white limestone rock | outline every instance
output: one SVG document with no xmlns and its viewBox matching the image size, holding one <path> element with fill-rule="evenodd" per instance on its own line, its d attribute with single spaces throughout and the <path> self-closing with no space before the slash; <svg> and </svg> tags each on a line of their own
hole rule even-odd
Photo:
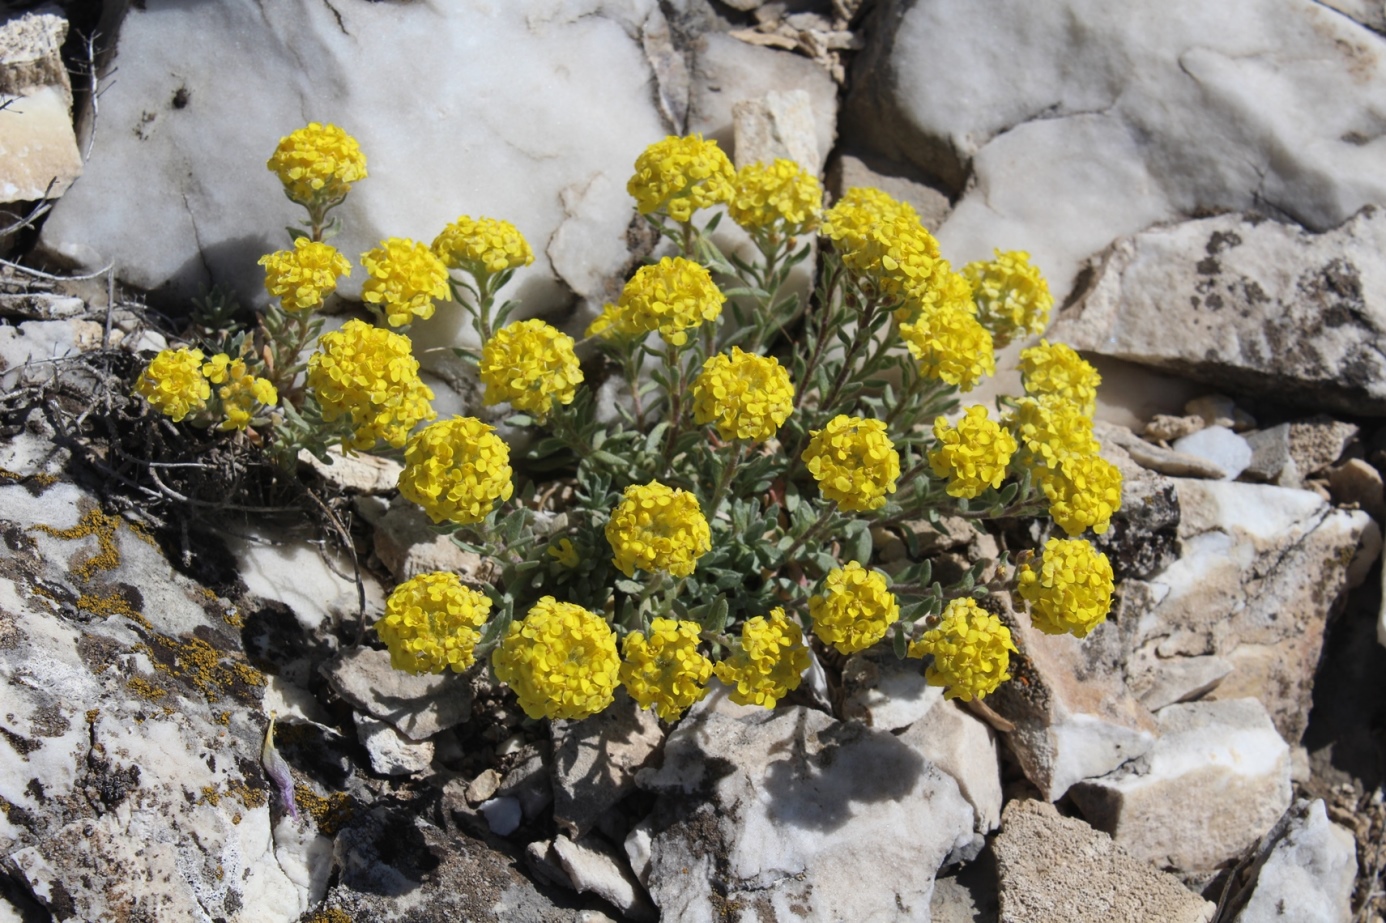
<svg viewBox="0 0 1386 923">
<path fill-rule="evenodd" d="M 371 767 L 378 774 L 388 776 L 406 776 L 422 773 L 430 769 L 434 755 L 434 747 L 431 741 L 412 741 L 389 724 L 368 715 L 355 712 L 354 719 L 358 738 L 367 751 Z"/>
<path fill-rule="evenodd" d="M 1386 65 L 1377 36 L 1314 0 L 1238 0 L 1210 5 L 1193 0 L 1112 4 L 1091 0 L 1037 4 L 1017 0 L 981 5 L 965 0 L 893 1 L 880 4 L 844 110 L 844 131 L 948 184 L 962 196 L 938 237 L 953 263 L 989 258 L 993 247 L 1030 249 L 1062 304 L 1081 262 L 1120 236 L 1203 209 L 1268 210 L 1317 229 L 1333 227 L 1369 203 L 1386 203 L 1386 177 L 1378 167 L 1384 140 L 1357 100 L 1386 93 Z"/>
<path fill-rule="evenodd" d="M 649 87 L 653 76 L 642 44 L 645 27 L 663 19 L 654 0 L 594 0 L 583 2 L 405 4 L 286 2 L 267 8 L 253 0 L 230 0 L 210 5 L 144 4 L 130 9 L 119 30 L 118 77 L 103 94 L 90 170 L 44 226 L 43 250 L 88 267 L 114 260 L 124 281 L 170 299 L 185 298 L 216 282 L 231 286 L 247 303 L 264 301 L 259 256 L 286 245 L 283 226 L 303 220 L 264 165 L 280 138 L 311 120 L 338 124 L 359 140 L 370 172 L 339 210 L 345 232 L 333 242 L 353 260 L 387 235 L 429 240 L 460 214 L 505 218 L 525 233 L 537 259 L 506 291 L 533 311 L 553 310 L 569 298 L 560 270 L 546 256 L 550 243 L 567 222 L 576 222 L 583 234 L 568 234 L 558 265 L 580 270 L 576 288 L 591 288 L 593 278 L 618 274 L 628 257 L 611 243 L 623 240 L 634 210 L 623 187 L 642 148 L 667 134 Z M 447 345 L 473 333 L 459 311 L 446 305 L 410 332 L 420 346 Z M 358 264 L 342 291 L 357 293 L 365 273 Z"/>
<path fill-rule="evenodd" d="M 989 726 L 964 710 L 957 702 L 937 700 L 935 706 L 897 737 L 955 779 L 962 794 L 974 810 L 976 831 L 982 834 L 990 833 L 999 826 L 1003 799 L 996 735 Z"/>
<path fill-rule="evenodd" d="M 1159 711 L 1159 739 L 1148 755 L 1102 778 L 1088 780 L 1074 787 L 1070 792 L 1086 817 L 1132 855 L 1155 864 L 1195 874 L 1210 872 L 1242 852 L 1268 831 L 1289 806 L 1291 798 L 1290 752 L 1259 700 L 1247 699 L 1174 704 Z"/>
<path fill-rule="evenodd" d="M 1233 666 L 1209 695 L 1222 700 L 1252 696 L 1263 702 L 1284 739 L 1297 742 L 1303 735 L 1327 617 L 1346 584 L 1348 566 L 1369 517 L 1361 511 L 1335 510 L 1315 493 L 1272 486 L 1221 481 L 1172 479 L 1178 491 L 1178 560 L 1145 580 L 1144 590 L 1133 595 L 1134 581 L 1127 581 L 1121 623 L 1128 631 L 1124 670 L 1130 685 L 1144 694 L 1161 685 L 1166 664 L 1174 658 L 1214 656 Z"/>
<path fill-rule="evenodd" d="M 1235 479 L 1251 462 L 1253 451 L 1248 441 L 1225 426 L 1210 426 L 1176 440 L 1172 447 L 1176 451 L 1204 459 L 1221 469 L 1225 480 Z"/>
<path fill-rule="evenodd" d="M 1118 919 L 1132 923 L 1212 923 L 1217 907 L 1187 890 L 1178 879 L 1132 856 L 1104 833 L 1092 829 L 1080 819 L 1061 817 L 1053 806 L 1042 801 L 1018 800 L 1010 802 L 1002 818 L 1002 831 L 993 842 L 1000 878 L 1000 923 L 1034 923 L 1063 920 L 1067 923 L 1109 923 Z"/>
<path fill-rule="evenodd" d="M 600 822 L 603 816 L 635 788 L 635 774 L 653 759 L 664 737 L 653 710 L 640 707 L 620 688 L 613 704 L 597 715 L 578 721 L 553 721 L 550 728 L 553 745 L 552 769 L 555 823 L 573 837 L 580 838 Z"/>
<path fill-rule="evenodd" d="M 0 102 L 9 104 L 0 114 L 0 203 L 61 197 L 82 172 L 83 164 L 72 122 L 72 94 L 68 73 L 60 52 L 69 27 L 63 16 L 47 13 L 25 13 L 0 21 Z"/>
<path fill-rule="evenodd" d="M 872 921 L 927 916 L 935 872 L 955 849 L 972 844 L 974 813 L 950 777 L 893 736 L 800 707 L 782 707 L 774 711 L 733 705 L 720 688 L 692 710 L 666 742 L 663 767 L 640 773 L 640 785 L 660 795 L 653 813 L 627 841 L 633 860 L 648 849 L 649 861 L 633 863 L 665 919 L 711 923 L 730 902 L 761 908 L 761 919 L 852 920 Z"/>
<path fill-rule="evenodd" d="M 251 529 L 230 537 L 228 542 L 237 562 L 237 571 L 251 593 L 263 599 L 281 603 L 291 611 L 305 632 L 314 633 L 328 631 L 345 621 L 354 623 L 361 615 L 361 599 L 352 562 L 343 555 L 331 553 L 318 544 L 284 538 L 266 530 Z M 384 610 L 385 594 L 378 580 L 365 570 L 359 573 L 365 598 L 365 619 L 373 622 Z"/>
<path fill-rule="evenodd" d="M 1298 923 L 1348 923 L 1352 918 L 1351 900 L 1358 868 L 1354 835 L 1328 819 L 1323 800 L 1297 802 L 1266 838 L 1262 855 L 1254 868 L 1254 879 L 1234 905 L 1242 904 L 1241 911 L 1231 918 L 1236 923 L 1273 923 L 1292 920 Z"/>
<path fill-rule="evenodd" d="M 599 838 L 589 836 L 575 842 L 561 834 L 553 841 L 552 850 L 577 893 L 594 893 L 609 902 L 635 923 L 648 923 L 659 919 L 659 914 L 632 873 L 624 858 L 617 855 L 615 850 Z"/>
<path fill-rule="evenodd" d="M 362 647 L 355 647 L 344 651 L 321 668 L 321 672 L 336 693 L 355 708 L 391 724 L 412 741 L 421 741 L 467 720 L 471 714 L 472 692 L 465 678 L 453 673 L 415 675 L 392 668 L 388 651 Z"/>
<path fill-rule="evenodd" d="M 1378 258 L 1386 243 L 1386 211 L 1366 207 L 1340 226 L 1319 234 L 1254 216 L 1228 214 L 1152 228 L 1118 241 L 1105 256 L 1091 286 L 1057 316 L 1049 335 L 1078 349 L 1167 369 L 1219 387 L 1255 393 L 1275 393 L 1287 401 L 1355 413 L 1386 413 L 1386 360 L 1377 349 L 1378 330 L 1386 323 L 1386 270 Z"/>
<path fill-rule="evenodd" d="M 908 727 L 925 718 L 943 699 L 943 688 L 926 684 L 919 661 L 902 661 L 891 651 L 879 652 L 867 651 L 851 656 L 843 670 L 843 691 L 842 714 L 845 718 L 862 721 L 871 727 L 886 731 L 897 731 Z"/>
</svg>

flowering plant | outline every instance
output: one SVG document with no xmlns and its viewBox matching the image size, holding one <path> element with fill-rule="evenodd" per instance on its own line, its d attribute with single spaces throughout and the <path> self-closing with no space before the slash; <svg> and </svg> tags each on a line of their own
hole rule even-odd
<svg viewBox="0 0 1386 923">
<path fill-rule="evenodd" d="M 1025 395 L 962 407 L 960 398 L 996 372 L 996 347 L 1043 332 L 1052 304 L 1044 278 L 1021 250 L 954 270 L 913 208 L 874 189 L 848 189 L 825 211 L 817 178 L 789 160 L 735 169 L 715 143 L 696 136 L 661 140 L 639 155 L 627 190 L 664 243 L 582 332 L 582 340 L 539 319 L 510 320 L 518 306 L 498 294 L 535 257 L 521 233 L 505 220 L 461 216 L 427 245 L 392 237 L 363 256 L 365 319 L 354 319 L 324 335 L 314 314 L 351 264 L 329 244 L 328 214 L 366 172 L 357 144 L 334 126 L 311 125 L 285 138 L 269 165 L 310 218 L 289 249 L 264 257 L 267 291 L 278 301 L 209 361 L 197 349 L 171 349 L 152 360 L 135 387 L 154 409 L 174 419 L 247 431 L 283 461 L 326 450 L 402 452 L 399 491 L 465 548 L 495 561 L 493 581 L 468 587 L 454 574 L 421 574 L 396 588 L 376 632 L 398 668 L 415 672 L 459 671 L 486 660 L 531 717 L 581 718 L 607 707 L 621 684 L 637 703 L 672 721 L 705 694 L 714 675 L 738 702 L 772 707 L 797 687 L 815 654 L 852 655 L 880 644 L 927 663 L 925 675 L 951 698 L 980 699 L 1010 677 L 1010 610 L 988 598 L 1014 589 L 1038 631 L 1084 637 L 1104 620 L 1111 605 L 1113 569 L 1086 535 L 1105 532 L 1120 503 L 1121 479 L 1092 436 L 1098 373 L 1071 349 L 1042 340 L 1019 354 Z M 481 346 L 454 350 L 476 371 L 489 417 L 437 420 L 406 331 L 444 299 L 456 300 L 475 322 Z M 976 562 L 947 581 L 921 552 L 919 534 L 946 515 L 981 521 L 1050 518 L 1061 533 L 1034 550 Z M 499 422 L 533 431 L 522 448 L 502 438 Z M 717 229 L 724 214 L 741 229 L 739 250 Z M 800 295 L 795 274 L 816 263 L 812 293 Z M 617 395 L 611 410 L 597 413 L 596 388 Z M 898 539 L 906 553 L 883 560 L 878 546 Z"/>
</svg>

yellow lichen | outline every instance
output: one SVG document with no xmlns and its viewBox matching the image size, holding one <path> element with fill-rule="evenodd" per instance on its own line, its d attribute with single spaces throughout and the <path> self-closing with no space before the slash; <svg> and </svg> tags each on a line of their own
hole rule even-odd
<svg viewBox="0 0 1386 923">
<path fill-rule="evenodd" d="M 337 792 L 325 797 L 319 796 L 310 789 L 302 785 L 296 785 L 294 796 L 297 807 L 312 816 L 320 832 L 326 836 L 334 836 L 351 818 L 355 808 L 354 800 L 345 793 Z"/>
<path fill-rule="evenodd" d="M 117 529 L 122 521 L 117 517 L 108 515 L 93 507 L 83 515 L 76 526 L 66 529 L 60 529 L 45 525 L 36 525 L 32 529 L 66 540 L 73 540 L 95 535 L 99 549 L 96 554 L 74 565 L 71 571 L 83 580 L 90 579 L 96 571 L 113 569 L 121 562 L 116 536 Z"/>
<path fill-rule="evenodd" d="M 148 701 L 153 702 L 166 695 L 167 691 L 138 676 L 128 678 L 126 685 L 134 694 Z"/>
<path fill-rule="evenodd" d="M 125 617 L 147 629 L 152 629 L 152 625 L 148 619 L 131 605 L 129 601 L 119 594 L 113 592 L 105 595 L 90 593 L 81 594 L 75 604 L 80 609 L 105 617 L 116 615 Z"/>
</svg>

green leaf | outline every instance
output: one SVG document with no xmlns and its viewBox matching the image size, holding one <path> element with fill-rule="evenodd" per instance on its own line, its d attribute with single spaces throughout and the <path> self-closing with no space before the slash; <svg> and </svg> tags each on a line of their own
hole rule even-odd
<svg viewBox="0 0 1386 923">
<path fill-rule="evenodd" d="M 893 636 L 892 640 L 894 652 L 898 659 L 902 660 L 906 659 L 908 651 L 902 624 L 897 622 L 894 628 Z"/>
<path fill-rule="evenodd" d="M 634 596 L 638 596 L 643 593 L 645 588 L 643 584 L 632 579 L 619 578 L 614 581 L 615 588 L 621 592 Z"/>
</svg>

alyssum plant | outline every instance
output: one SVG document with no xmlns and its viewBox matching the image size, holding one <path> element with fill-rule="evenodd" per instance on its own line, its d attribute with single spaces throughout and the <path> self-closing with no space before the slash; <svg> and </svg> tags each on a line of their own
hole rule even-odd
<svg viewBox="0 0 1386 923">
<path fill-rule="evenodd" d="M 397 586 L 376 629 L 397 668 L 413 672 L 463 671 L 485 657 L 531 717 L 581 718 L 602 711 L 622 684 L 635 701 L 672 721 L 705 695 L 714 674 L 737 702 L 772 707 L 798 684 L 811 659 L 804 631 L 845 655 L 889 642 L 900 657 L 928 658 L 927 679 L 963 701 L 985 696 L 1009 678 L 1010 630 L 977 602 L 993 589 L 1014 588 L 1040 631 L 1084 636 L 1107 616 L 1113 588 L 1111 564 L 1083 535 L 1104 532 L 1120 502 L 1121 475 L 1099 455 L 1092 425 L 1098 374 L 1066 346 L 1044 342 L 1021 352 L 1023 396 L 959 408 L 959 397 L 995 371 L 995 350 L 1016 337 L 1042 333 L 1052 304 L 1047 285 L 1022 251 L 952 269 L 912 208 L 874 189 L 852 188 L 824 212 L 817 179 L 787 160 L 735 170 L 718 146 L 697 136 L 665 138 L 640 154 L 627 190 L 675 254 L 639 269 L 585 333 L 603 366 L 623 378 L 614 414 L 599 418 L 572 338 L 539 319 L 517 320 L 499 292 L 533 257 L 525 238 L 507 221 L 461 216 L 428 244 L 391 237 L 363 256 L 365 305 L 375 322 L 356 319 L 323 336 L 313 313 L 352 266 L 330 243 L 333 210 L 367 171 L 357 143 L 336 126 L 312 124 L 283 138 L 268 165 L 309 219 L 290 247 L 262 258 L 271 304 L 255 329 L 157 355 L 135 389 L 173 420 L 245 431 L 288 466 L 301 450 L 403 451 L 399 490 L 460 543 L 499 562 L 495 582 L 472 587 L 454 573 L 426 573 Z M 517 466 L 532 472 L 567 472 L 566 502 L 556 516 L 527 480 L 516 489 L 510 448 L 491 425 L 470 416 L 438 421 L 405 330 L 445 298 L 460 303 L 475 321 L 482 347 L 456 350 L 477 369 L 487 406 L 509 405 L 508 423 L 538 430 Z M 1064 533 L 1017 561 L 978 561 L 955 585 L 943 586 L 919 558 L 889 575 L 871 567 L 873 529 L 948 514 L 980 519 L 1045 515 Z M 748 234 L 754 258 L 722 253 L 710 235 L 724 213 Z M 807 302 L 794 292 L 790 273 L 813 256 L 819 240 L 817 284 Z"/>
</svg>

